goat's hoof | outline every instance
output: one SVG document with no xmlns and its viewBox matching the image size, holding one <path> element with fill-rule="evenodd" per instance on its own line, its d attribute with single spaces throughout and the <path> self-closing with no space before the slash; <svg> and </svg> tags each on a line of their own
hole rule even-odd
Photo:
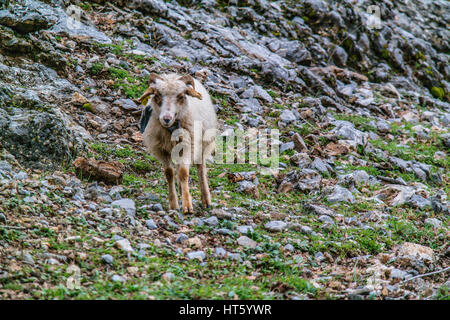
<svg viewBox="0 0 450 320">
<path fill-rule="evenodd" d="M 183 206 L 183 213 L 185 214 L 194 213 L 194 210 L 192 205 L 188 205 L 190 206 Z"/>
</svg>

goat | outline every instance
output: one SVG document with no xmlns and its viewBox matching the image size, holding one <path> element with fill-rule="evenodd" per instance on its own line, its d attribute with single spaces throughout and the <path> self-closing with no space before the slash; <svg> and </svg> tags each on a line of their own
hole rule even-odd
<svg viewBox="0 0 450 320">
<path fill-rule="evenodd" d="M 162 163 L 169 190 L 169 209 L 178 210 L 179 206 L 175 185 L 175 172 L 181 186 L 182 208 L 184 213 L 193 213 L 192 198 L 189 191 L 189 168 L 192 163 L 196 164 L 202 203 L 205 208 L 212 205 L 206 166 L 206 160 L 214 150 L 214 143 L 217 126 L 216 114 L 208 92 L 200 82 L 189 75 L 182 76 L 175 74 L 159 75 L 152 73 L 149 78 L 149 87 L 137 101 L 142 104 L 151 105 L 152 111 L 143 135 L 143 142 L 149 152 Z M 201 146 L 201 151 L 197 148 Z M 176 173 L 174 168 L 175 163 Z"/>
</svg>

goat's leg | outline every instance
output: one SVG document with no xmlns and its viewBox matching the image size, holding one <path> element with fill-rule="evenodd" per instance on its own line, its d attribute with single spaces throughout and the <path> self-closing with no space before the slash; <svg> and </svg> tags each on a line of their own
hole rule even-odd
<svg viewBox="0 0 450 320">
<path fill-rule="evenodd" d="M 199 182 L 199 187 L 200 185 L 202 203 L 205 208 L 207 208 L 211 206 L 211 198 L 207 174 L 207 170 L 205 162 L 204 160 L 201 164 L 197 164 L 197 170 Z"/>
<path fill-rule="evenodd" d="M 199 184 L 201 195 L 202 204 L 205 206 L 204 195 L 204 186 L 202 177 L 201 172 L 202 172 L 201 165 L 202 164 L 198 164 L 196 165 L 197 169 L 197 173 Z"/>
<path fill-rule="evenodd" d="M 183 213 L 193 213 L 193 209 L 192 200 L 189 190 L 189 165 L 183 164 L 181 164 L 178 170 L 178 178 L 181 186 L 182 204 Z"/>
<path fill-rule="evenodd" d="M 168 182 L 169 198 L 169 209 L 174 210 L 178 210 L 179 208 L 178 199 L 175 184 L 175 172 L 174 168 L 170 165 L 166 165 L 164 168 L 164 173 Z"/>
</svg>

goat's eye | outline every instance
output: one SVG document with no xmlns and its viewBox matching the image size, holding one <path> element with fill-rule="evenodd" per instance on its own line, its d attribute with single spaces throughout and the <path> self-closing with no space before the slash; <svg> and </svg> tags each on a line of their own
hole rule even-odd
<svg viewBox="0 0 450 320">
<path fill-rule="evenodd" d="M 184 94 L 180 94 L 177 96 L 177 100 L 179 103 L 183 103 L 185 98 Z"/>
<path fill-rule="evenodd" d="M 162 101 L 160 93 L 156 93 L 154 96 L 154 102 L 159 105 L 161 104 L 161 99 Z"/>
</svg>

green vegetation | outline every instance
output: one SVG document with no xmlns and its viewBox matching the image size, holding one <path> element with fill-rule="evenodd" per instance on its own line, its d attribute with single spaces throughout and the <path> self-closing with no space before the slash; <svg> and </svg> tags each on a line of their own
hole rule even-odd
<svg viewBox="0 0 450 320">
<path fill-rule="evenodd" d="M 432 87 L 430 91 L 432 95 L 436 98 L 443 100 L 444 96 L 445 96 L 445 92 L 443 88 L 439 87 Z"/>
<path fill-rule="evenodd" d="M 93 63 L 91 69 L 91 74 L 96 75 L 103 71 L 104 68 L 104 64 L 102 63 Z"/>
<path fill-rule="evenodd" d="M 356 128 L 362 131 L 376 131 L 376 128 L 368 124 L 370 122 L 374 120 L 370 117 L 357 115 L 347 114 L 336 114 L 335 116 L 336 120 L 339 120 L 348 121 L 354 124 Z"/>
<path fill-rule="evenodd" d="M 113 79 L 115 79 L 114 87 L 123 91 L 124 94 L 129 98 L 135 99 L 140 97 L 145 90 L 147 89 L 148 77 L 145 77 L 137 79 L 129 74 L 126 70 L 120 69 L 121 68 L 110 67 L 108 71 Z"/>
</svg>

